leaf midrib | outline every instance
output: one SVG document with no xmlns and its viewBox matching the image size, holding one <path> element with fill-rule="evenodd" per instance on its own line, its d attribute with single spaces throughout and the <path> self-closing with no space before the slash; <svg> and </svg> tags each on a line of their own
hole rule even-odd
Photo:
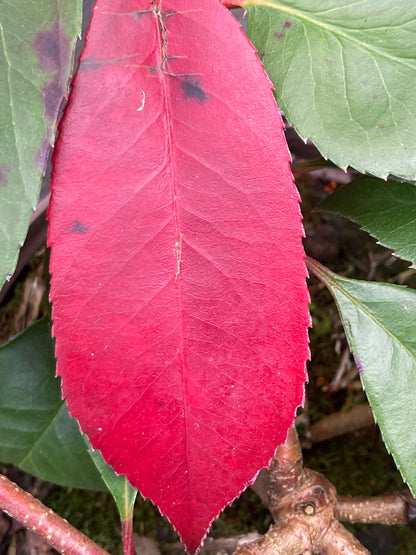
<svg viewBox="0 0 416 555">
<path fill-rule="evenodd" d="M 360 304 L 353 295 L 352 295 L 344 288 L 331 276 L 332 286 L 334 289 L 338 289 L 344 296 L 348 298 L 352 304 L 362 312 L 376 324 L 389 336 L 397 343 L 405 350 L 409 357 L 416 362 L 416 355 L 413 351 L 409 351 L 409 348 L 395 335 L 366 308 L 365 309 L 365 305 Z"/>
<path fill-rule="evenodd" d="M 54 424 L 60 412 L 64 408 L 65 404 L 63 400 L 55 409 L 46 425 L 39 432 L 29 448 L 22 459 L 17 463 L 21 466 L 25 464 L 26 462 L 31 463 L 31 456 L 34 452 L 44 436 L 46 435 L 48 431 Z"/>
<path fill-rule="evenodd" d="M 368 43 L 361 41 L 347 33 L 342 31 L 337 27 L 328 23 L 323 22 L 313 18 L 300 11 L 278 3 L 266 0 L 249 0 L 241 3 L 242 7 L 246 8 L 248 5 L 252 5 L 274 9 L 285 13 L 299 19 L 300 20 L 321 28 L 327 32 L 342 38 L 357 45 L 361 48 L 371 53 L 387 59 L 392 62 L 405 67 L 414 71 L 416 68 L 412 65 L 407 63 L 401 58 L 395 57 L 385 51 L 379 49 Z"/>
</svg>

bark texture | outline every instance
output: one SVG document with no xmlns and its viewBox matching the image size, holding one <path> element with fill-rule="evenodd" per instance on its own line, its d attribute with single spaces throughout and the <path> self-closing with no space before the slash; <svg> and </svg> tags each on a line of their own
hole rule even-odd
<svg viewBox="0 0 416 555">
<path fill-rule="evenodd" d="M 0 475 L 0 508 L 7 514 L 18 521 L 30 530 L 47 540 L 49 544 L 55 548 L 63 554 L 70 555 L 109 555 L 108 553 L 83 534 L 73 527 L 64 519 L 60 517 L 38 500 L 12 482 L 5 475 Z"/>
<path fill-rule="evenodd" d="M 260 540 L 237 548 L 234 555 L 312 555 L 317 552 L 326 555 L 350 555 L 369 554 L 368 550 L 361 545 L 357 539 L 344 528 L 336 518 L 337 495 L 335 487 L 321 474 L 303 467 L 301 450 L 296 431 L 293 427 L 289 432 L 286 444 L 277 449 L 270 468 L 269 506 L 275 523 Z"/>
</svg>

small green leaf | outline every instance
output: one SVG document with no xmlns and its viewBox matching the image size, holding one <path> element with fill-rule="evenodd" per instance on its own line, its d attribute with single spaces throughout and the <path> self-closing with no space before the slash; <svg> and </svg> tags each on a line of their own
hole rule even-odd
<svg viewBox="0 0 416 555">
<path fill-rule="evenodd" d="M 79 429 L 77 421 L 70 418 L 65 403 L 61 400 L 60 383 L 55 374 L 54 346 L 51 336 L 49 323 L 46 319 L 38 322 L 0 348 L 0 460 L 6 463 L 11 463 L 38 477 L 64 486 L 103 490 L 105 487 L 92 461 Z"/>
<path fill-rule="evenodd" d="M 308 0 L 248 0 L 240 3 L 248 10 L 248 35 L 258 50 L 267 71 L 275 86 L 278 103 L 288 119 L 302 137 L 311 139 L 323 155 L 344 168 L 350 165 L 362 172 L 369 172 L 380 177 L 392 174 L 410 179 L 416 177 L 416 77 L 416 3 L 411 0 L 365 0 L 358 2 L 347 0 L 321 0 L 315 3 Z"/>
<path fill-rule="evenodd" d="M 138 490 L 132 487 L 126 477 L 122 475 L 117 475 L 112 468 L 104 460 L 101 453 L 96 450 L 92 450 L 90 445 L 90 450 L 91 456 L 106 485 L 113 496 L 120 514 L 121 520 L 123 522 L 132 518 L 134 506 Z"/>
<path fill-rule="evenodd" d="M 334 297 L 341 316 L 349 345 L 352 352 L 371 406 L 387 447 L 392 454 L 398 468 L 414 494 L 416 493 L 416 440 L 414 431 L 416 416 L 416 291 L 401 286 L 348 279 L 333 273 L 317 262 L 309 259 L 308 266 L 329 289 Z"/>
<path fill-rule="evenodd" d="M 381 244 L 395 251 L 396 255 L 403 259 L 411 261 L 413 266 L 416 267 L 416 186 L 409 183 L 394 183 L 368 177 L 363 177 L 355 180 L 337 190 L 318 205 L 318 209 L 337 212 L 359 224 L 362 228 L 378 239 Z"/>
<path fill-rule="evenodd" d="M 13 0 L 0 2 L 0 220 L 0 287 L 15 268 L 18 252 L 25 238 L 31 214 L 37 203 L 42 177 L 45 173 L 49 147 L 53 143 L 60 106 L 67 92 L 75 42 L 81 31 L 82 0 L 38 0 L 31 2 L 24 0 Z"/>
</svg>

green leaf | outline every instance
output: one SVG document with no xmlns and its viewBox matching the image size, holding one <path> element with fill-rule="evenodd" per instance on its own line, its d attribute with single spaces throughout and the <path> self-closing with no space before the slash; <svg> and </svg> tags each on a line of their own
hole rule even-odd
<svg viewBox="0 0 416 555">
<path fill-rule="evenodd" d="M 267 71 L 276 88 L 278 104 L 301 137 L 311 139 L 323 155 L 344 169 L 350 165 L 362 172 L 368 172 L 383 178 L 390 174 L 414 180 L 416 176 L 416 31 L 416 3 L 411 0 L 364 0 L 360 1 L 340 0 L 248 0 L 240 3 L 248 10 L 248 35 L 258 50 Z"/>
<path fill-rule="evenodd" d="M 387 447 L 392 454 L 398 468 L 414 494 L 416 493 L 416 439 L 415 435 L 416 407 L 416 291 L 400 286 L 347 279 L 333 273 L 317 262 L 309 259 L 308 266 L 329 289 L 334 297 L 340 313 L 350 348 L 352 352 L 371 406 Z"/>
<path fill-rule="evenodd" d="M 59 110 L 63 99 L 67 92 L 75 42 L 81 31 L 82 0 L 38 0 L 31 2 L 24 0 L 4 1 L 0 2 L 0 217 L 0 287 L 15 269 L 19 249 L 25 238 L 31 214 L 37 203 L 42 177 L 45 173 L 49 147 L 53 142 Z"/>
<path fill-rule="evenodd" d="M 55 374 L 54 346 L 52 341 L 49 322 L 45 319 L 38 322 L 0 348 L 0 460 L 6 463 L 11 463 L 42 479 L 65 486 L 104 490 L 105 487 L 87 449 L 76 420 L 70 418 L 65 403 L 61 400 L 60 383 Z"/>
<path fill-rule="evenodd" d="M 337 212 L 359 224 L 362 228 L 378 239 L 381 244 L 395 251 L 396 255 L 403 259 L 411 261 L 413 266 L 416 267 L 416 186 L 408 183 L 394 183 L 368 177 L 363 177 L 355 180 L 337 190 L 318 205 L 318 209 Z"/>
<path fill-rule="evenodd" d="M 100 451 L 94 450 L 90 447 L 91 451 L 91 456 L 106 485 L 113 496 L 120 514 L 121 520 L 123 522 L 132 518 L 134 506 L 138 490 L 133 488 L 125 476 L 116 474 L 112 468 L 104 460 Z"/>
</svg>

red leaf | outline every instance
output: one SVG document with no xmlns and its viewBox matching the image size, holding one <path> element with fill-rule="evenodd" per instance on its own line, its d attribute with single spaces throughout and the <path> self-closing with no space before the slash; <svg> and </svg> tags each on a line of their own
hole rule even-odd
<svg viewBox="0 0 416 555">
<path fill-rule="evenodd" d="M 101 0 L 95 9 L 86 45 L 60 132 L 54 160 L 50 231 L 53 312 L 58 368 L 69 409 L 91 441 L 117 471 L 124 474 L 169 517 L 191 552 L 196 549 L 214 517 L 252 481 L 260 468 L 267 465 L 277 445 L 283 442 L 302 398 L 307 354 L 308 300 L 298 197 L 289 168 L 289 156 L 270 84 L 253 50 L 236 22 L 218 0 Z"/>
</svg>

